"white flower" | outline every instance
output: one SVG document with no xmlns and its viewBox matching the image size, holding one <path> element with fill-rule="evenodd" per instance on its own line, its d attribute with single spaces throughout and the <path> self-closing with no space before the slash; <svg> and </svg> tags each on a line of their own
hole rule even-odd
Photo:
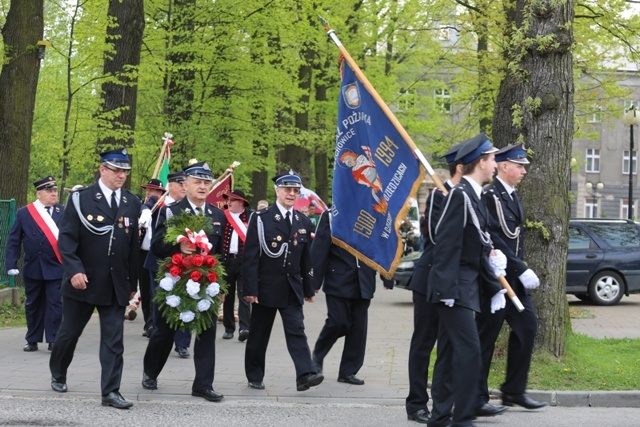
<svg viewBox="0 0 640 427">
<path fill-rule="evenodd" d="M 195 314 L 191 311 L 184 311 L 186 312 L 181 312 L 179 318 L 185 323 L 187 323 L 193 321 L 195 318 Z"/>
<path fill-rule="evenodd" d="M 211 306 L 211 301 L 206 299 L 202 299 L 197 303 L 197 307 L 198 311 L 203 312 L 207 311 Z"/>
<path fill-rule="evenodd" d="M 170 295 L 166 297 L 166 303 L 171 307 L 176 307 L 180 304 L 181 300 L 179 296 L 174 295 Z"/>
<path fill-rule="evenodd" d="M 199 293 L 200 289 L 200 284 L 190 279 L 189 280 L 186 284 L 186 289 L 189 296 L 194 299 L 200 299 Z"/>
<path fill-rule="evenodd" d="M 220 287 L 218 283 L 217 282 L 213 282 L 207 287 L 206 292 L 210 297 L 214 297 L 219 294 L 220 290 Z"/>
<path fill-rule="evenodd" d="M 180 280 L 180 276 L 174 276 L 167 272 L 166 274 L 165 272 L 165 278 L 168 278 L 172 280 L 174 284 L 178 281 Z"/>
<path fill-rule="evenodd" d="M 159 283 L 159 286 L 163 289 L 168 292 L 172 291 L 175 283 L 171 277 L 166 277 L 162 279 L 161 279 Z"/>
</svg>

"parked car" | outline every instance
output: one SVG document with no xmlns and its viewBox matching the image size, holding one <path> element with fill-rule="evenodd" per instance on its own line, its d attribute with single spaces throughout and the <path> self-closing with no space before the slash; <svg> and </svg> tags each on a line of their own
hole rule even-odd
<svg viewBox="0 0 640 427">
<path fill-rule="evenodd" d="M 640 292 L 640 224 L 630 220 L 588 219 L 571 219 L 569 226 L 569 247 L 567 265 L 566 293 L 575 295 L 582 300 L 589 300 L 599 305 L 615 305 L 621 300 L 622 296 Z"/>
<path fill-rule="evenodd" d="M 583 301 L 591 301 L 599 305 L 615 305 L 621 300 L 622 296 L 640 292 L 640 224 L 630 220 L 590 219 L 571 219 L 569 225 L 569 247 L 566 268 L 566 293 L 574 295 Z M 414 252 L 402 258 L 394 275 L 395 286 L 406 289 L 417 259 L 421 256 L 421 252 Z"/>
</svg>

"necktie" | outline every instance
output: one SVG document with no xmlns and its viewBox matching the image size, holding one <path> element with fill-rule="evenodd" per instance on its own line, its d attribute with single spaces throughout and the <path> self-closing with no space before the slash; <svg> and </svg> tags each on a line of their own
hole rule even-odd
<svg viewBox="0 0 640 427">
<path fill-rule="evenodd" d="M 195 207 L 194 209 L 195 215 L 200 215 L 200 209 L 199 207 Z"/>
<path fill-rule="evenodd" d="M 285 216 L 287 227 L 287 228 L 289 231 L 289 235 L 291 235 L 291 214 L 288 210 Z"/>
<path fill-rule="evenodd" d="M 111 208 L 114 215 L 115 218 L 117 216 L 118 206 L 116 198 L 116 194 L 114 190 L 111 194 Z"/>
<path fill-rule="evenodd" d="M 46 209 L 48 214 L 51 216 L 52 216 L 51 208 L 50 206 L 46 206 L 45 209 Z"/>
</svg>

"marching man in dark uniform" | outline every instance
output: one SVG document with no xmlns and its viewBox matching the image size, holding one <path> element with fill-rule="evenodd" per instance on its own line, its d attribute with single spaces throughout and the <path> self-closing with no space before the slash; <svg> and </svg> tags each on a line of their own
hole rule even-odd
<svg viewBox="0 0 640 427">
<path fill-rule="evenodd" d="M 122 397 L 119 391 L 123 365 L 123 332 L 124 312 L 137 288 L 138 257 L 139 253 L 138 220 L 141 202 L 135 195 L 122 188 L 131 169 L 130 160 L 125 148 L 101 153 L 99 171 L 100 177 L 97 183 L 74 192 L 69 197 L 61 224 L 59 243 L 65 275 L 61 290 L 63 301 L 63 318 L 50 359 L 50 368 L 52 375 L 52 389 L 58 392 L 67 392 L 67 370 L 72 360 L 77 341 L 96 308 L 99 314 L 101 339 L 99 357 L 102 369 L 101 383 L 102 395 L 102 405 L 125 409 L 134 405 Z"/>
<path fill-rule="evenodd" d="M 483 312 L 476 317 L 482 351 L 483 366 L 480 387 L 480 404 L 486 404 L 489 400 L 489 395 L 487 381 L 496 341 L 505 319 L 511 328 L 509 339 L 505 381 L 501 387 L 503 405 L 508 406 L 518 405 L 530 409 L 538 409 L 548 404 L 533 400 L 526 393 L 528 375 L 537 327 L 537 316 L 529 291 L 539 286 L 538 276 L 524 263 L 524 217 L 521 202 L 515 190 L 526 174 L 526 165 L 530 164 L 522 144 L 502 148 L 496 155 L 498 166 L 497 176 L 484 193 L 483 198 L 489 212 L 489 229 L 494 246 L 502 251 L 507 258 L 506 278 L 525 308 L 524 312 L 519 312 L 512 302 L 508 301 L 505 309 L 493 314 L 487 313 L 491 298 L 483 294 Z"/>
<path fill-rule="evenodd" d="M 227 222 L 224 232 L 224 243 L 223 258 L 225 269 L 225 280 L 228 286 L 228 292 L 225 296 L 223 307 L 223 323 L 225 330 L 222 339 L 232 339 L 235 331 L 235 295 L 237 290 L 238 299 L 239 341 L 245 342 L 249 335 L 249 325 L 251 313 L 251 304 L 244 299 L 242 272 L 242 254 L 245 243 L 248 222 L 251 212 L 248 208 L 250 204 L 242 190 L 234 190 L 227 194 L 223 195 L 228 207 L 224 212 Z"/>
<path fill-rule="evenodd" d="M 436 226 L 441 216 L 444 205 L 446 194 L 436 187 L 429 195 L 427 199 L 425 214 L 426 229 L 425 248 L 420 258 L 416 263 L 414 271 L 409 284 L 409 288 L 412 292 L 414 329 L 411 340 L 408 359 L 409 391 L 405 405 L 408 419 L 420 423 L 427 423 L 430 414 L 427 405 L 429 400 L 427 376 L 430 363 L 430 357 L 438 336 L 438 317 L 434 306 L 427 301 L 427 281 L 435 243 L 434 238 Z M 443 155 L 449 166 L 450 178 L 443 184 L 448 192 L 461 181 L 462 175 L 462 164 L 455 160 L 458 150 L 462 144 L 457 144 Z"/>
<path fill-rule="evenodd" d="M 184 170 L 186 177 L 185 183 L 186 195 L 181 201 L 162 208 L 158 218 L 158 222 L 153 232 L 151 244 L 151 250 L 158 259 L 163 259 L 177 253 L 190 254 L 195 250 L 189 247 L 189 242 L 183 242 L 174 244 L 165 242 L 164 237 L 167 231 L 166 220 L 172 216 L 179 215 L 183 212 L 195 215 L 204 215 L 210 218 L 213 228 L 213 232 L 207 236 L 212 246 L 210 255 L 222 253 L 222 238 L 226 220 L 222 211 L 213 205 L 206 203 L 206 198 L 208 194 L 212 179 L 211 170 L 206 162 L 198 162 L 189 166 Z M 215 348 L 216 322 L 214 321 L 212 327 L 201 332 L 194 344 L 194 354 L 195 376 L 192 386 L 192 396 L 202 397 L 208 401 L 217 402 L 223 400 L 223 395 L 213 389 L 215 366 Z M 156 320 L 156 326 L 150 339 L 144 357 L 142 387 L 151 390 L 157 389 L 157 378 L 160 374 L 167 360 L 172 348 L 176 331 L 170 328 L 163 317 L 159 315 Z"/>
<path fill-rule="evenodd" d="M 433 261 L 428 278 L 428 300 L 434 304 L 439 318 L 438 353 L 432 384 L 433 412 L 427 424 L 432 427 L 449 426 L 472 426 L 477 407 L 477 390 L 481 368 L 480 345 L 474 317 L 480 310 L 480 297 L 481 285 L 487 294 L 492 296 L 492 312 L 505 307 L 504 291 L 496 278 L 504 274 L 506 257 L 498 251 L 491 257 L 491 240 L 487 230 L 487 211 L 481 200 L 482 184 L 490 181 L 496 168 L 494 157 L 496 150 L 483 133 L 461 145 L 455 159 L 463 164 L 463 177 L 460 183 L 450 191 L 445 201 L 442 216 L 435 228 Z M 452 406 L 456 407 L 451 415 Z"/>
<path fill-rule="evenodd" d="M 243 258 L 243 268 L 245 299 L 252 304 L 250 332 L 245 351 L 245 371 L 250 388 L 265 389 L 264 381 L 266 352 L 275 316 L 278 311 L 281 316 L 289 352 L 295 365 L 297 391 L 303 391 L 320 384 L 325 377 L 314 368 L 304 328 L 303 301 L 313 302 L 315 293 L 311 281 L 312 268 L 310 257 L 311 235 L 313 228 L 309 219 L 292 208 L 298 198 L 302 184 L 299 176 L 290 173 L 275 177 L 276 203 L 252 215 L 248 229 Z"/>
<path fill-rule="evenodd" d="M 51 350 L 61 321 L 62 311 L 61 295 L 59 290 L 63 274 L 62 261 L 58 248 L 59 225 L 65 208 L 58 203 L 58 192 L 56 182 L 53 177 L 49 176 L 34 182 L 37 200 L 30 204 L 17 210 L 16 218 L 7 238 L 5 266 L 9 275 L 19 275 L 18 264 L 22 247 L 24 251 L 23 276 L 26 297 L 25 310 L 27 325 L 26 344 L 22 349 L 27 352 L 38 351 L 38 342 L 43 342 L 43 334 L 49 344 L 47 349 Z"/>
<path fill-rule="evenodd" d="M 316 342 L 312 356 L 317 371 L 322 372 L 323 360 L 340 336 L 345 338 L 338 376 L 338 382 L 356 385 L 363 385 L 365 381 L 355 376 L 364 363 L 367 336 L 368 316 L 368 309 L 375 290 L 376 282 L 376 271 L 359 262 L 356 257 L 336 245 L 332 244 L 331 235 L 331 213 L 325 210 L 321 216 L 311 248 L 311 255 L 314 275 L 313 280 L 316 293 L 321 287 L 325 293 L 328 316 Z"/>
</svg>

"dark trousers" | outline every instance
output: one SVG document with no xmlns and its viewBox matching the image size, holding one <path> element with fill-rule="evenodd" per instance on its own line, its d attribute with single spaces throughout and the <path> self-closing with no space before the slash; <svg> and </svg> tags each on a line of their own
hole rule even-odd
<svg viewBox="0 0 640 427">
<path fill-rule="evenodd" d="M 506 378 L 501 387 L 501 392 L 509 394 L 520 394 L 525 393 L 528 380 L 528 376 L 537 328 L 537 318 L 531 297 L 522 291 L 517 294 L 525 309 L 523 312 L 519 312 L 508 297 L 505 309 L 490 314 L 490 299 L 483 300 L 482 314 L 477 315 L 476 320 L 481 345 L 482 359 L 482 367 L 479 392 L 479 406 L 489 401 L 488 378 L 495 347 L 495 343 L 505 319 L 511 328 L 508 342 L 507 355 Z"/>
<path fill-rule="evenodd" d="M 411 340 L 408 359 L 409 391 L 405 404 L 407 414 L 411 414 L 421 410 L 427 409 L 427 403 L 429 400 L 429 395 L 427 390 L 428 384 L 428 372 L 430 361 L 430 356 L 438 337 L 438 317 L 434 305 L 428 302 L 425 295 L 413 290 L 413 301 L 414 307 L 413 324 L 414 328 Z"/>
<path fill-rule="evenodd" d="M 23 277 L 26 297 L 25 306 L 25 313 L 27 324 L 27 332 L 25 338 L 27 342 L 43 342 L 43 335 L 46 339 L 46 342 L 52 343 L 56 341 L 56 335 L 60 326 L 62 314 L 62 301 L 59 288 L 61 284 L 61 279 L 49 280 L 36 280 Z"/>
<path fill-rule="evenodd" d="M 212 389 L 213 385 L 215 366 L 216 319 L 213 319 L 213 326 L 201 333 L 195 341 L 193 355 L 195 370 L 195 377 L 192 386 L 192 391 L 200 392 Z M 143 361 L 143 368 L 145 373 L 151 378 L 156 379 L 160 374 L 165 364 L 172 349 L 176 332 L 174 329 L 170 328 L 163 317 L 159 314 L 151 337 L 150 337 Z"/>
<path fill-rule="evenodd" d="M 182 347 L 189 348 L 191 340 L 191 335 L 190 331 L 185 331 L 180 330 L 176 331 L 175 330 L 174 341 L 176 347 Z M 154 330 L 157 325 L 157 319 L 161 317 L 158 304 L 153 303 L 152 306 L 153 310 L 152 311 L 152 318 Z M 149 271 L 152 287 L 151 285 L 152 291 L 151 300 L 152 302 L 155 295 L 156 288 L 159 284 L 155 279 L 155 272 Z"/>
<path fill-rule="evenodd" d="M 238 298 L 238 306 L 239 330 L 249 330 L 249 326 L 251 313 L 251 304 L 244 300 L 241 263 L 241 258 L 230 256 L 225 263 L 225 279 L 228 285 L 228 289 L 223 306 L 223 324 L 226 332 L 235 332 L 235 317 L 234 313 L 235 299 L 236 291 Z"/>
<path fill-rule="evenodd" d="M 153 314 L 152 299 L 153 293 L 151 276 L 149 271 L 143 266 L 149 252 L 145 250 L 140 250 L 138 270 L 138 283 L 140 294 L 140 300 L 144 321 L 144 330 L 147 330 L 153 323 Z"/>
<path fill-rule="evenodd" d="M 316 342 L 313 353 L 314 357 L 320 364 L 337 340 L 344 336 L 345 340 L 339 370 L 339 377 L 344 377 L 356 374 L 363 365 L 366 346 L 368 319 L 368 309 L 370 305 L 370 300 L 345 298 L 333 295 L 326 294 L 326 301 L 328 316 Z"/>
<path fill-rule="evenodd" d="M 123 327 L 125 307 L 117 305 L 116 299 L 114 295 L 112 304 L 107 306 L 95 306 L 88 303 L 67 298 L 63 298 L 62 313 L 62 322 L 50 358 L 50 370 L 53 378 L 59 382 L 66 382 L 68 368 L 71 363 L 78 340 L 96 308 L 98 311 L 100 322 L 100 341 L 99 358 L 102 370 L 101 379 L 101 390 L 103 396 L 119 390 L 122 376 L 124 346 L 123 341 Z"/>
<path fill-rule="evenodd" d="M 477 407 L 477 386 L 480 376 L 481 361 L 480 350 L 480 344 L 474 317 L 474 311 L 457 305 L 449 307 L 439 303 L 434 305 L 439 319 L 438 350 L 437 361 L 434 370 L 432 385 L 432 397 L 433 407 L 431 419 L 435 423 L 444 423 L 451 415 L 452 406 L 455 406 L 452 418 L 452 426 L 471 426 Z"/>
<path fill-rule="evenodd" d="M 252 304 L 252 311 L 250 325 L 250 332 L 245 349 L 245 372 L 249 382 L 258 382 L 263 381 L 265 370 L 266 352 L 276 313 L 279 312 L 282 320 L 286 340 L 287 348 L 295 366 L 297 379 L 306 374 L 315 372 L 312 362 L 310 351 L 304 329 L 304 318 L 302 306 L 290 301 L 288 306 L 281 308 L 267 307 L 260 304 Z"/>
</svg>

